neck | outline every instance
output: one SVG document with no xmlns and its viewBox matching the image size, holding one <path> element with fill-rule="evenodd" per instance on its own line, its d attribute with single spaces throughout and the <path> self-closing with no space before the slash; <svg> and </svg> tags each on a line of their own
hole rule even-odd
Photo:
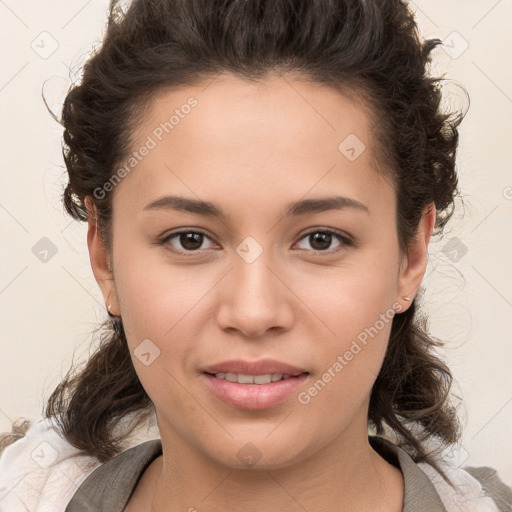
<svg viewBox="0 0 512 512">
<path fill-rule="evenodd" d="M 147 489 L 147 502 L 151 503 L 151 512 L 173 512 L 177 511 L 204 512 L 223 510 L 278 510 L 290 512 L 301 512 L 314 510 L 345 511 L 351 510 L 379 512 L 400 512 L 403 506 L 404 484 L 401 472 L 373 450 L 368 441 L 367 430 L 363 429 L 357 437 L 351 432 L 346 432 L 312 455 L 285 467 L 274 469 L 234 468 L 223 465 L 188 445 L 176 441 L 175 437 L 162 435 L 162 443 L 165 447 L 163 456 L 155 460 L 148 474 L 153 482 Z"/>
</svg>

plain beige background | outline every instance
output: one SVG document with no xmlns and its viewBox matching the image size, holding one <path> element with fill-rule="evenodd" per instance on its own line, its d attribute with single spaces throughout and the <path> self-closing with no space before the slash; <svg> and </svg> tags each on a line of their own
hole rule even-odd
<svg viewBox="0 0 512 512">
<path fill-rule="evenodd" d="M 90 267 L 86 242 L 86 224 L 78 224 L 65 215 L 59 198 L 67 178 L 61 155 L 61 127 L 48 114 L 41 97 L 42 88 L 50 105 L 57 114 L 71 78 L 79 78 L 80 68 L 92 48 L 100 43 L 106 20 L 108 0 L 29 1 L 0 0 L 1 65 L 0 69 L 1 157 L 0 215 L 2 247 L 0 290 L 1 353 L 0 358 L 0 431 L 8 430 L 11 420 L 21 416 L 35 418 L 41 414 L 43 402 L 70 365 L 74 350 L 76 361 L 87 355 L 93 329 L 106 317 L 104 304 Z M 503 480 L 512 483 L 512 465 L 510 431 L 512 424 L 512 319 L 512 72 L 511 68 L 512 38 L 512 2 L 508 0 L 419 0 L 410 6 L 416 13 L 422 38 L 438 37 L 445 42 L 445 48 L 436 50 L 433 74 L 445 73 L 452 82 L 446 86 L 446 106 L 464 105 L 465 95 L 455 84 L 463 83 L 472 101 L 460 133 L 458 168 L 465 207 L 454 217 L 443 238 L 432 243 L 423 301 L 431 316 L 431 333 L 447 341 L 446 357 L 456 379 L 454 391 L 465 399 L 461 411 L 464 430 L 463 441 L 453 456 L 464 465 L 489 465 L 497 468 Z"/>
</svg>

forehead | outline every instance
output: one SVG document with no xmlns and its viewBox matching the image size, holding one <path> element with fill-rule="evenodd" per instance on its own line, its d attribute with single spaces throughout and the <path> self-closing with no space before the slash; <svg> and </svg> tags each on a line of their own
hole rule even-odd
<svg viewBox="0 0 512 512">
<path fill-rule="evenodd" d="M 361 98 L 348 89 L 344 94 L 325 85 L 289 75 L 271 75 L 265 79 L 251 80 L 229 74 L 222 74 L 195 85 L 172 89 L 164 88 L 152 95 L 140 123 L 135 130 L 133 140 L 135 146 L 143 142 L 147 135 L 156 131 L 156 138 L 164 137 L 172 131 L 175 136 L 202 137 L 203 148 L 209 143 L 248 148 L 260 142 L 265 144 L 264 149 L 271 149 L 270 143 L 277 132 L 283 136 L 275 143 L 292 145 L 306 139 L 315 140 L 326 139 L 326 144 L 335 143 L 343 136 L 354 134 L 367 143 L 372 135 L 370 128 L 370 111 L 365 106 Z M 252 135 L 251 140 L 243 139 L 249 129 Z M 174 116 L 166 130 L 159 124 L 168 122 Z"/>
<path fill-rule="evenodd" d="M 343 184 L 356 194 L 371 182 L 372 186 L 382 186 L 382 175 L 375 170 L 375 146 L 368 109 L 354 97 L 342 94 L 321 84 L 300 80 L 284 75 L 253 81 L 227 74 L 218 76 L 196 85 L 160 91 L 152 97 L 132 136 L 131 150 L 136 152 L 145 146 L 149 148 L 114 192 L 114 197 L 122 188 L 131 189 L 125 193 L 146 202 L 167 188 L 179 188 L 199 196 L 229 191 L 244 194 L 282 190 L 295 191 L 294 196 L 305 194 L 319 184 L 324 188 Z"/>
</svg>

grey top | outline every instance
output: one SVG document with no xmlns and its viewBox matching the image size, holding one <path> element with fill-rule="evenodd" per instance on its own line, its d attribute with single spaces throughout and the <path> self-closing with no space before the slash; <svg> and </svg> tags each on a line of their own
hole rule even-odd
<svg viewBox="0 0 512 512">
<path fill-rule="evenodd" d="M 133 447 L 119 454 L 95 469 L 81 484 L 66 507 L 65 512 L 122 512 L 142 475 L 151 462 L 162 454 L 161 439 L 153 439 Z M 403 512 L 447 512 L 433 484 L 427 476 L 413 460 L 409 454 L 399 447 L 384 438 L 369 435 L 369 441 L 373 449 L 391 464 L 400 469 L 404 477 L 405 490 Z M 495 471 L 491 468 L 467 468 L 476 479 L 482 470 Z M 485 489 L 491 495 L 496 489 Z M 502 482 L 504 492 L 510 491 Z M 500 508 L 507 512 L 510 508 Z M 496 479 L 497 486 L 500 481 Z M 509 500 L 504 505 L 510 504 Z"/>
</svg>

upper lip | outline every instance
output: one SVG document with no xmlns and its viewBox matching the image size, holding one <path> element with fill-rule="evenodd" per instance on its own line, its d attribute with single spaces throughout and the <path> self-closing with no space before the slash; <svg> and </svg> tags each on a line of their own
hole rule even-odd
<svg viewBox="0 0 512 512">
<path fill-rule="evenodd" d="M 286 363 L 271 359 L 256 360 L 258 361 L 238 360 L 229 360 L 210 365 L 203 368 L 204 372 L 213 374 L 222 373 L 228 373 L 250 375 L 281 374 L 295 376 L 304 373 L 308 373 L 306 370 Z"/>
</svg>

